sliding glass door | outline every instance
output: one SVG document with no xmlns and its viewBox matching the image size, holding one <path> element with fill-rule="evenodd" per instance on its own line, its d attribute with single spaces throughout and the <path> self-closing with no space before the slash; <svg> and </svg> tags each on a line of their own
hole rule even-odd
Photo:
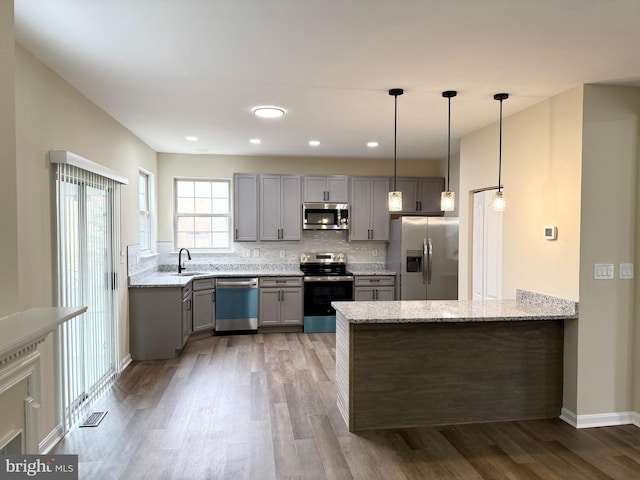
<svg viewBox="0 0 640 480">
<path fill-rule="evenodd" d="M 118 185 L 109 179 L 69 165 L 58 164 L 56 183 L 58 244 L 58 293 L 60 306 L 87 306 L 87 313 L 64 324 L 59 335 L 59 354 L 62 391 L 60 395 L 61 408 L 65 430 L 70 428 L 102 389 L 109 384 L 117 371 L 117 329 L 116 286 L 118 211 Z"/>
</svg>

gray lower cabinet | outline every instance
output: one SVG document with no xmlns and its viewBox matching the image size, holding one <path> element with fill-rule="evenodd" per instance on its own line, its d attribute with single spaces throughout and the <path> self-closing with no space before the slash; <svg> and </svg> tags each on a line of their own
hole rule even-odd
<svg viewBox="0 0 640 480">
<path fill-rule="evenodd" d="M 215 278 L 205 278 L 203 279 L 197 279 L 192 281 L 193 289 L 193 327 L 192 329 L 194 333 L 202 331 L 215 330 Z"/>
<path fill-rule="evenodd" d="M 259 326 L 291 326 L 302 325 L 303 321 L 303 300 L 302 277 L 264 277 L 259 279 Z"/>
<path fill-rule="evenodd" d="M 133 360 L 150 360 L 175 358 L 184 346 L 191 332 L 192 318 L 192 296 L 191 283 L 183 288 L 177 287 L 167 287 L 129 288 L 130 351 Z"/>
<path fill-rule="evenodd" d="M 395 276 L 356 276 L 354 284 L 354 301 L 393 301 L 395 298 Z"/>
</svg>

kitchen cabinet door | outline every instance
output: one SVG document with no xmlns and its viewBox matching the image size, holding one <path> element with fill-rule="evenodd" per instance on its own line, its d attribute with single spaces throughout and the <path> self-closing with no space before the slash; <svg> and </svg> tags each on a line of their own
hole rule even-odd
<svg viewBox="0 0 640 480">
<path fill-rule="evenodd" d="M 182 304 L 182 342 L 181 347 L 184 347 L 190 336 L 192 331 L 192 295 L 190 292 L 187 296 L 183 297 Z"/>
<path fill-rule="evenodd" d="M 318 203 L 326 201 L 326 177 L 312 176 L 305 176 L 303 179 L 303 192 L 304 190 L 303 198 L 304 202 Z"/>
<path fill-rule="evenodd" d="M 348 203 L 349 199 L 349 177 L 345 176 L 331 176 L 326 179 L 327 183 L 328 201 L 334 203 Z"/>
<path fill-rule="evenodd" d="M 234 174 L 233 214 L 234 228 L 234 241 L 256 241 L 258 238 L 258 176 L 254 174 Z"/>
<path fill-rule="evenodd" d="M 301 239 L 302 213 L 301 190 L 301 176 L 281 176 L 281 189 L 282 193 L 281 206 L 281 240 L 290 240 L 295 241 Z"/>
<path fill-rule="evenodd" d="M 419 181 L 419 198 L 418 200 L 421 213 L 425 215 L 443 215 L 444 213 L 440 208 L 441 196 L 441 192 L 444 191 L 445 183 L 445 178 L 421 178 Z"/>
<path fill-rule="evenodd" d="M 270 241 L 280 240 L 281 216 L 281 200 L 282 196 L 281 183 L 281 177 L 278 175 L 260 175 L 260 240 L 272 240 Z"/>
<path fill-rule="evenodd" d="M 349 176 L 305 176 L 303 180 L 303 201 L 315 203 L 329 202 L 334 203 L 347 203 L 349 200 L 348 190 L 349 184 Z"/>
<path fill-rule="evenodd" d="M 301 240 L 301 187 L 300 176 L 294 175 L 260 175 L 260 240 L 276 241 L 281 240 Z"/>
<path fill-rule="evenodd" d="M 416 213 L 418 210 L 418 179 L 414 178 L 396 178 L 396 190 L 402 192 L 402 213 Z M 390 191 L 393 191 L 393 179 L 390 179 Z"/>
<path fill-rule="evenodd" d="M 281 293 L 281 289 L 269 288 L 261 288 L 259 292 L 259 326 L 271 326 L 280 324 L 280 311 L 281 307 L 280 303 Z"/>
<path fill-rule="evenodd" d="M 193 332 L 213 330 L 215 326 L 215 289 L 208 289 L 199 291 L 194 290 L 193 295 Z"/>
<path fill-rule="evenodd" d="M 351 240 L 370 240 L 371 220 L 371 179 L 366 177 L 353 177 L 351 181 L 351 214 L 349 235 Z"/>
<path fill-rule="evenodd" d="M 284 325 L 301 325 L 303 322 L 303 293 L 301 288 L 289 288 L 285 289 L 282 289 L 281 322 Z"/>
<path fill-rule="evenodd" d="M 388 209 L 388 202 L 389 182 L 387 178 L 373 178 L 371 181 L 371 218 L 370 222 L 371 228 L 371 240 L 378 240 L 389 241 L 390 216 Z"/>
</svg>

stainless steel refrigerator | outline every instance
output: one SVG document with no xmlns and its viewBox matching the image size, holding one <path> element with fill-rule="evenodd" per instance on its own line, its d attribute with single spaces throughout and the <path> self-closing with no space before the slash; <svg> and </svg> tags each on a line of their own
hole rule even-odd
<svg viewBox="0 0 640 480">
<path fill-rule="evenodd" d="M 407 216 L 392 220 L 387 255 L 387 267 L 397 272 L 395 300 L 445 300 L 458 298 L 458 262 L 459 244 L 458 240 L 459 222 L 458 217 L 411 217 Z"/>
</svg>

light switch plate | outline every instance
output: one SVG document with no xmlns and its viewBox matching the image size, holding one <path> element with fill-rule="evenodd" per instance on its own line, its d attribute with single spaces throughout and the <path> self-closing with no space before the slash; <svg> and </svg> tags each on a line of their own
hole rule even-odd
<svg viewBox="0 0 640 480">
<path fill-rule="evenodd" d="M 632 279 L 633 277 L 633 263 L 622 263 L 620 264 L 619 265 L 619 278 L 622 279 Z"/>
<path fill-rule="evenodd" d="M 614 264 L 594 264 L 594 279 L 614 279 Z"/>
</svg>

